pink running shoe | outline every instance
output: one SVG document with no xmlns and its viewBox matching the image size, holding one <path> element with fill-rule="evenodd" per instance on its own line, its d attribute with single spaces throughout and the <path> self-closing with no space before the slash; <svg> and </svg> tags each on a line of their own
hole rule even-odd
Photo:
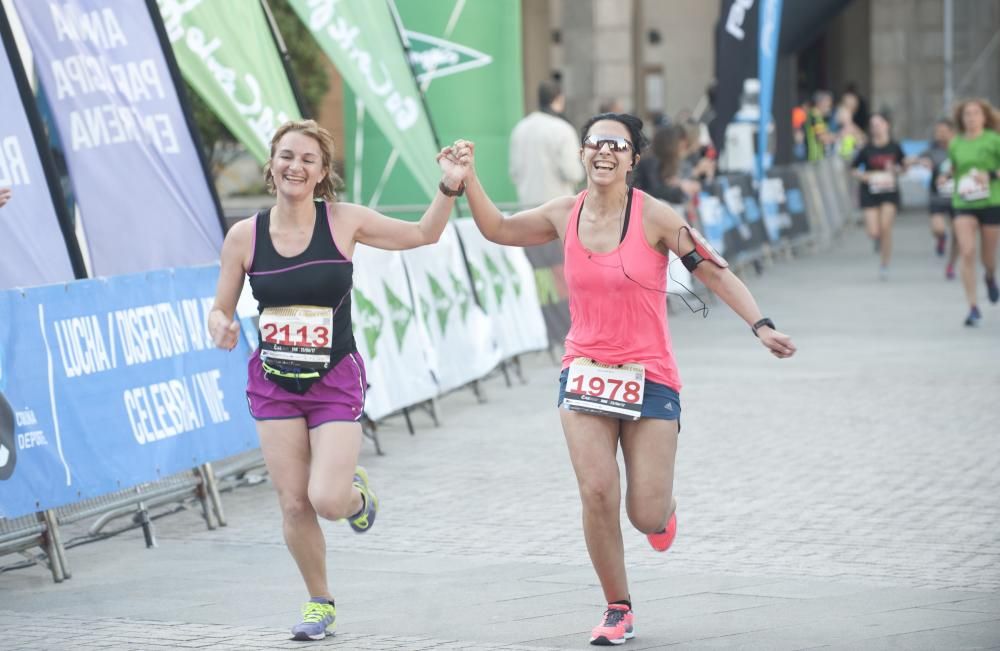
<svg viewBox="0 0 1000 651">
<path fill-rule="evenodd" d="M 945 271 L 945 276 L 947 280 L 953 280 L 955 277 L 955 271 L 953 263 L 947 263 Z"/>
<path fill-rule="evenodd" d="M 667 551 L 673 543 L 676 536 L 677 526 L 676 512 L 674 512 L 668 521 L 667 525 L 663 531 L 646 535 L 648 540 L 654 550 L 661 552 Z"/>
<path fill-rule="evenodd" d="M 609 604 L 601 624 L 593 629 L 589 644 L 601 646 L 621 645 L 634 636 L 634 614 L 628 606 L 621 604 Z"/>
</svg>

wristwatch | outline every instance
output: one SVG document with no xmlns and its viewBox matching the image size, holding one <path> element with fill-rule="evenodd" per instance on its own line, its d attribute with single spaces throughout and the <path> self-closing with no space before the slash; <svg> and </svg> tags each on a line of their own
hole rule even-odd
<svg viewBox="0 0 1000 651">
<path fill-rule="evenodd" d="M 759 337 L 758 330 L 762 327 L 768 327 L 772 329 L 772 330 L 776 330 L 775 324 L 770 318 L 764 317 L 752 325 L 752 331 L 755 336 Z"/>
<path fill-rule="evenodd" d="M 458 189 L 453 190 L 446 185 L 443 180 L 439 184 L 439 190 L 445 195 L 449 197 L 454 197 L 463 196 L 466 186 L 464 181 L 462 181 Z"/>
</svg>

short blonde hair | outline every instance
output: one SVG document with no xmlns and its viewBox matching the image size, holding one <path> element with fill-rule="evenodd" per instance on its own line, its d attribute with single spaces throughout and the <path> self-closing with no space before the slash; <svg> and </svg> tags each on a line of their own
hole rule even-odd
<svg viewBox="0 0 1000 651">
<path fill-rule="evenodd" d="M 979 106 L 984 116 L 984 128 L 996 131 L 998 126 L 998 121 L 997 112 L 987 99 L 980 98 L 972 98 L 961 101 L 957 104 L 954 112 L 953 122 L 964 135 L 965 130 L 965 126 L 962 115 L 967 104 L 975 104 Z"/>
<path fill-rule="evenodd" d="M 314 189 L 314 197 L 323 199 L 330 202 L 338 201 L 336 192 L 342 185 L 342 181 L 333 169 L 334 143 L 331 133 L 313 120 L 293 120 L 284 123 L 276 131 L 271 141 L 270 150 L 270 158 L 265 167 L 265 181 L 268 192 L 273 195 L 276 191 L 274 180 L 271 170 L 271 161 L 274 157 L 276 148 L 281 139 L 290 132 L 297 132 L 311 137 L 318 143 L 321 153 L 323 169 L 326 173 L 323 179 L 318 182 Z"/>
</svg>

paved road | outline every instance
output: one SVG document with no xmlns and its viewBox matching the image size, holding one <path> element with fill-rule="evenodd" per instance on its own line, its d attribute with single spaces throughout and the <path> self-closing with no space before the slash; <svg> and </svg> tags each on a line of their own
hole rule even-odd
<svg viewBox="0 0 1000 651">
<path fill-rule="evenodd" d="M 793 360 L 773 360 L 724 306 L 714 305 L 709 319 L 674 312 L 671 324 L 683 377 L 683 426 L 676 481 L 680 528 L 675 546 L 665 555 L 655 554 L 634 529 L 624 533 L 639 635 L 625 648 L 866 649 L 1000 648 L 1000 307 L 985 303 L 981 328 L 965 329 L 962 290 L 944 279 L 922 216 L 908 213 L 899 222 L 897 259 L 888 282 L 877 280 L 877 262 L 861 232 L 849 232 L 829 250 L 777 263 L 748 282 L 767 314 L 794 337 L 801 352 Z M 339 611 L 339 635 L 315 646 L 348 649 L 581 649 L 603 606 L 583 543 L 576 490 L 554 407 L 557 369 L 545 354 L 525 359 L 526 384 L 507 388 L 499 377 L 484 383 L 489 402 L 480 406 L 467 390 L 441 400 L 442 427 L 417 414 L 414 438 L 393 420 L 382 428 L 386 457 L 363 454 L 385 505 L 374 530 L 360 538 L 342 524 L 327 525 L 331 569 Z M 159 548 L 146 551 L 137 532 L 69 550 L 74 578 L 56 586 L 39 566 L 0 574 L 0 647 L 23 649 L 303 648 L 286 637 L 303 590 L 281 540 L 278 507 L 269 482 L 224 494 L 230 526 L 207 532 L 194 509 L 156 520 Z"/>
</svg>

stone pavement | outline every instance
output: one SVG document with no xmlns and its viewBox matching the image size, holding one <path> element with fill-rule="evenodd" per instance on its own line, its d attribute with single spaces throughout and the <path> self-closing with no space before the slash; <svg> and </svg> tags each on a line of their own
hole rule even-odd
<svg viewBox="0 0 1000 651">
<path fill-rule="evenodd" d="M 800 353 L 790 361 L 771 358 L 726 306 L 714 303 L 708 320 L 674 310 L 670 322 L 683 379 L 683 424 L 677 470 L 679 537 L 667 555 L 653 552 L 639 533 L 626 526 L 625 539 L 638 634 L 625 648 L 852 649 L 1000 649 L 1000 308 L 981 300 L 985 318 L 978 329 L 962 327 L 965 309 L 959 284 L 945 281 L 922 215 L 906 214 L 899 220 L 897 257 L 889 282 L 877 280 L 877 261 L 862 233 L 850 230 L 831 249 L 775 264 L 747 281 L 767 315 L 795 338 Z M 576 489 L 554 406 L 557 369 L 546 354 L 525 358 L 526 384 L 507 388 L 499 377 L 484 383 L 488 402 L 480 406 L 468 390 L 440 400 L 441 427 L 417 413 L 412 438 L 398 419 L 381 429 L 387 456 L 363 455 L 384 505 L 372 532 L 358 537 L 343 524 L 327 524 L 330 571 L 339 609 L 338 636 L 312 646 L 345 649 L 582 649 L 604 606 L 583 542 Z M 194 508 L 156 520 L 157 549 L 146 550 L 138 531 L 68 550 L 73 579 L 57 586 L 40 566 L 0 574 L 0 649 L 302 649 L 286 635 L 304 595 L 293 563 L 284 548 L 274 490 L 265 482 L 223 494 L 229 527 L 208 532 Z"/>
</svg>

